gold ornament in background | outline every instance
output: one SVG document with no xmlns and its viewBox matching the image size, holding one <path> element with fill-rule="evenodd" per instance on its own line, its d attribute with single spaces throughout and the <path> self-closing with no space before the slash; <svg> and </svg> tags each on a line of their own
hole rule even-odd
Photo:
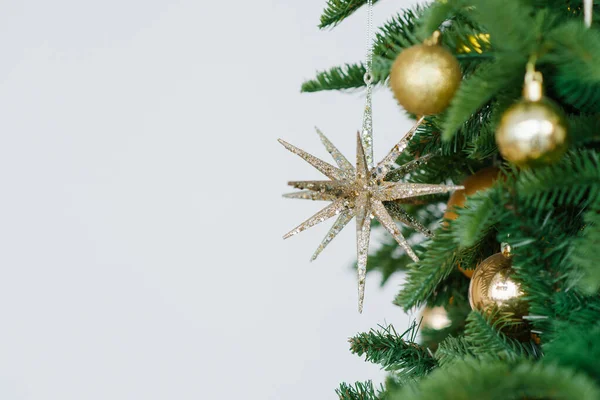
<svg viewBox="0 0 600 400">
<path fill-rule="evenodd" d="M 440 32 L 436 31 L 431 38 L 424 43 L 407 48 L 398 55 L 390 71 L 390 86 L 398 102 L 409 112 L 418 116 L 437 114 L 446 109 L 458 88 L 462 78 L 460 65 L 452 53 L 438 44 Z"/>
<path fill-rule="evenodd" d="M 289 182 L 289 185 L 301 191 L 283 195 L 289 198 L 330 201 L 330 204 L 285 235 L 284 240 L 337 215 L 336 221 L 313 255 L 313 261 L 320 253 L 351 220 L 356 216 L 356 235 L 359 291 L 359 311 L 362 313 L 367 261 L 371 227 L 371 218 L 376 218 L 413 260 L 418 262 L 418 258 L 396 224 L 395 219 L 413 228 L 426 235 L 430 235 L 429 230 L 408 213 L 396 200 L 407 202 L 420 196 L 443 193 L 464 188 L 462 186 L 398 182 L 386 181 L 386 176 L 391 172 L 401 177 L 421 168 L 425 158 L 411 161 L 401 166 L 394 168 L 396 161 L 406 148 L 409 142 L 424 119 L 422 116 L 407 134 L 397 143 L 383 160 L 373 167 L 369 166 L 359 132 L 357 138 L 357 153 L 356 166 L 353 166 L 321 132 L 317 130 L 323 144 L 335 160 L 337 167 L 319 159 L 280 139 L 280 143 L 287 149 L 302 158 L 326 176 L 329 180 Z M 394 202 L 392 206 L 384 207 L 384 202 Z"/>
<path fill-rule="evenodd" d="M 421 314 L 421 328 L 424 328 L 434 330 L 440 330 L 449 327 L 452 323 L 445 308 L 442 306 L 435 307 L 428 307 L 424 308 Z"/>
<path fill-rule="evenodd" d="M 510 311 L 517 315 L 521 316 L 525 314 L 527 307 L 527 303 L 522 298 L 524 294 L 520 287 L 520 284 L 513 279 L 514 272 L 512 268 L 512 262 L 510 252 L 510 246 L 503 244 L 503 251 L 487 258 L 478 265 L 471 280 L 469 288 L 469 301 L 472 309 L 484 312 L 496 307 L 501 310 L 505 310 Z"/>
<path fill-rule="evenodd" d="M 457 45 L 457 52 L 462 54 L 466 54 L 470 53 L 474 51 L 479 54 L 481 54 L 486 50 L 490 49 L 490 35 L 486 33 L 482 33 L 474 35 L 468 35 L 466 43 L 462 42 Z"/>
<path fill-rule="evenodd" d="M 475 194 L 476 192 L 490 188 L 498 178 L 501 172 L 499 168 L 495 167 L 487 167 L 466 178 L 461 184 L 465 189 L 455 191 L 450 197 L 447 204 L 447 208 L 444 214 L 444 219 L 455 220 L 458 216 L 455 211 L 455 207 L 464 207 L 466 201 L 466 197 Z M 466 277 L 471 278 L 474 272 L 474 269 L 464 269 L 459 263 L 458 268 Z"/>
<path fill-rule="evenodd" d="M 528 65 L 528 71 L 526 75 L 523 93 L 523 100 L 512 106 L 503 114 L 496 132 L 496 141 L 500 152 L 504 158 L 521 167 L 540 165 L 556 161 L 564 154 L 568 147 L 567 124 L 561 110 L 552 102 L 543 96 L 542 75 L 534 70 L 532 65 Z"/>
<path fill-rule="evenodd" d="M 501 172 L 499 168 L 495 167 L 487 167 L 466 178 L 461 184 L 465 189 L 455 191 L 450 197 L 447 204 L 447 208 L 444 214 L 445 219 L 455 220 L 458 216 L 454 211 L 456 207 L 464 207 L 466 201 L 466 197 L 475 194 L 476 192 L 490 188 L 498 178 Z"/>
</svg>

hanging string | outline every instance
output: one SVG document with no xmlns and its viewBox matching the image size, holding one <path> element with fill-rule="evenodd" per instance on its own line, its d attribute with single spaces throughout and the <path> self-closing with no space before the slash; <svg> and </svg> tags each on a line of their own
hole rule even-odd
<svg viewBox="0 0 600 400">
<path fill-rule="evenodd" d="M 592 18 L 593 0 L 583 0 L 584 16 L 584 22 L 587 27 L 591 27 L 592 23 Z"/>
<path fill-rule="evenodd" d="M 367 0 L 367 24 L 366 47 L 366 55 L 365 59 L 366 63 L 366 73 L 364 79 L 367 84 L 372 83 L 372 69 L 373 47 L 373 4 L 372 0 Z"/>
<path fill-rule="evenodd" d="M 366 102 L 363 117 L 363 121 L 361 135 L 362 142 L 368 165 L 372 168 L 374 164 L 373 159 L 373 136 L 372 113 L 372 94 L 373 74 L 372 70 L 373 50 L 373 0 L 367 0 L 367 23 L 366 48 L 365 67 L 366 71 L 364 77 L 364 81 L 366 85 Z"/>
</svg>

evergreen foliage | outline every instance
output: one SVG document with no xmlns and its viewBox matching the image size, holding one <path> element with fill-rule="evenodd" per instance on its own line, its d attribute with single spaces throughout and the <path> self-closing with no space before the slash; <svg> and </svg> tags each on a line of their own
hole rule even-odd
<svg viewBox="0 0 600 400">
<path fill-rule="evenodd" d="M 341 383 L 339 388 L 335 390 L 340 400 L 384 400 L 384 390 L 382 386 L 377 392 L 373 386 L 373 384 L 370 380 L 365 382 L 357 382 L 352 385 L 345 383 Z"/>
<path fill-rule="evenodd" d="M 575 278 L 575 283 L 585 294 L 592 295 L 598 292 L 600 288 L 600 270 L 597 258 L 597 252 L 600 247 L 600 208 L 597 203 L 586 212 L 584 218 L 585 226 L 581 237 L 575 240 L 571 257 L 571 261 L 576 268 L 579 268 L 581 275 Z"/>
<path fill-rule="evenodd" d="M 384 83 L 388 76 L 392 61 L 401 49 L 411 46 L 420 42 L 413 33 L 419 9 L 415 11 L 407 10 L 394 16 L 391 20 L 379 29 L 375 36 L 376 38 L 373 51 L 373 76 L 375 85 Z M 318 72 L 316 78 L 302 83 L 301 92 L 314 92 L 326 90 L 339 90 L 360 88 L 365 86 L 364 77 L 366 70 L 361 62 L 356 64 L 347 64 L 342 67 L 334 67 L 326 71 Z M 366 4 L 364 0 L 349 1 L 342 3 Z M 338 7 L 329 8 L 343 15 Z M 341 3 L 339 0 L 330 0 L 331 3 Z"/>
<path fill-rule="evenodd" d="M 493 230 L 493 226 L 498 222 L 500 211 L 497 207 L 501 200 L 502 192 L 502 185 L 497 185 L 493 188 L 476 193 L 468 198 L 465 208 L 457 209 L 457 213 L 459 217 L 453 224 L 456 238 L 458 242 L 458 246 L 462 248 L 468 248 L 474 246 L 480 238 L 485 238 Z"/>
<path fill-rule="evenodd" d="M 495 314 L 487 315 L 474 311 L 469 314 L 465 331 L 465 338 L 472 353 L 479 357 L 487 359 L 496 358 L 513 361 L 523 358 L 536 358 L 540 356 L 540 352 L 536 345 L 530 342 L 522 343 L 517 340 L 510 337 L 504 332 L 519 331 L 521 327 L 522 323 L 509 316 Z"/>
<path fill-rule="evenodd" d="M 328 0 L 326 8 L 323 12 L 319 27 L 322 28 L 335 26 L 348 17 L 361 7 L 367 3 L 367 0 Z M 378 0 L 373 0 L 374 5 Z"/>
<path fill-rule="evenodd" d="M 358 64 L 347 64 L 342 67 L 334 67 L 326 71 L 318 73 L 316 79 L 304 82 L 300 90 L 303 92 L 314 92 L 324 90 L 332 90 L 355 89 L 364 86 L 364 74 L 366 73 L 366 69 L 362 63 Z M 380 83 L 380 71 L 375 67 L 373 75 L 375 84 Z"/>
<path fill-rule="evenodd" d="M 395 272 L 407 270 L 413 262 L 404 251 L 399 250 L 396 240 L 385 234 L 383 242 L 374 254 L 369 257 L 369 261 L 367 267 L 367 272 L 378 271 L 381 273 L 381 285 L 384 285 Z M 435 228 L 442 215 L 440 208 L 425 203 L 420 205 L 409 205 L 404 207 L 408 212 L 416 216 L 426 227 Z M 403 225 L 399 227 L 404 237 L 411 241 L 418 241 L 423 239 L 421 234 L 406 226 Z M 423 249 L 419 246 L 415 246 L 418 251 Z"/>
<path fill-rule="evenodd" d="M 583 371 L 591 377 L 597 382 L 600 381 L 600 364 L 598 361 L 600 358 L 600 325 L 595 324 L 594 328 L 583 330 L 576 326 L 564 326 L 553 341 L 544 346 L 545 359 L 572 368 Z"/>
<path fill-rule="evenodd" d="M 600 389 L 589 377 L 581 373 L 577 373 L 566 367 L 560 367 L 552 364 L 538 363 L 524 360 L 516 363 L 509 363 L 500 361 L 478 360 L 470 358 L 465 359 L 454 363 L 448 368 L 437 369 L 424 379 L 418 387 L 408 386 L 389 395 L 389 400 L 470 400 L 477 399 L 504 400 L 529 398 L 534 399 L 566 399 L 595 400 L 600 398 Z"/>
<path fill-rule="evenodd" d="M 389 371 L 395 371 L 399 377 L 405 378 L 420 377 L 425 375 L 436 366 L 436 362 L 433 356 L 423 347 L 416 343 L 417 324 L 413 324 L 410 328 L 401 335 L 397 334 L 393 326 L 381 327 L 381 331 L 373 330 L 367 333 L 361 333 L 349 339 L 351 352 L 360 356 L 365 355 L 365 360 L 374 363 L 379 364 L 385 369 Z"/>
<path fill-rule="evenodd" d="M 457 254 L 454 237 L 450 231 L 442 231 L 433 238 L 429 246 L 422 257 L 422 261 L 417 265 L 413 265 L 409 271 L 403 289 L 398 295 L 393 302 L 407 310 L 422 304 L 433 295 L 438 286 L 453 272 L 458 255 Z"/>
<path fill-rule="evenodd" d="M 482 168 L 494 165 L 501 168 L 504 176 L 491 187 L 468 197 L 456 220 L 440 222 L 448 196 L 429 196 L 406 208 L 436 234 L 430 239 L 402 225 L 401 232 L 413 245 L 421 261 L 413 263 L 393 241 L 384 242 L 369 257 L 368 272 L 379 271 L 384 285 L 395 272 L 404 271 L 406 280 L 393 302 L 407 311 L 422 306 L 444 306 L 451 324 L 442 329 L 422 328 L 418 337 L 416 324 L 400 335 L 390 326 L 351 337 L 351 351 L 389 371 L 385 387 L 376 389 L 371 382 L 341 385 L 336 392 L 341 399 L 600 399 L 600 265 L 597 254 L 600 244 L 600 2 L 595 2 L 592 28 L 584 27 L 581 0 L 438 0 L 394 15 L 377 31 L 374 50 L 374 82 L 381 88 L 385 87 L 393 60 L 406 48 L 418 44 L 438 29 L 442 31 L 442 45 L 454 53 L 462 68 L 463 80 L 447 111 L 426 118 L 398 161 L 399 166 L 418 157 L 429 157 L 427 166 L 404 177 L 402 171 L 389 172 L 387 180 L 405 179 L 411 182 L 460 182 Z M 503 113 L 521 97 L 526 64 L 533 59 L 543 75 L 545 92 L 565 113 L 569 127 L 570 149 L 559 161 L 549 165 L 520 169 L 503 160 L 496 146 L 495 131 Z M 479 262 L 499 251 L 501 242 L 511 243 L 514 278 L 521 286 L 529 310 L 523 318 L 498 311 L 486 312 L 471 311 L 468 299 L 469 280 L 461 271 L 475 269 Z M 365 69 L 361 62 L 328 69 L 302 85 L 304 92 L 362 89 Z M 320 27 L 334 27 L 365 4 L 367 0 L 328 0 Z"/>
<path fill-rule="evenodd" d="M 456 361 L 469 357 L 474 357 L 474 354 L 469 343 L 466 338 L 449 336 L 441 342 L 435 354 L 435 356 L 440 366 L 444 367 L 451 364 Z"/>
</svg>

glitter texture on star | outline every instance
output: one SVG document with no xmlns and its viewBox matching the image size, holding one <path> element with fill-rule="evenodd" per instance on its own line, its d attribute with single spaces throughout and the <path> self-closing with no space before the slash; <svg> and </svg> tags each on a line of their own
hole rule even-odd
<svg viewBox="0 0 600 400">
<path fill-rule="evenodd" d="M 401 204 L 410 202 L 412 198 L 463 189 L 463 186 L 394 182 L 384 180 L 388 175 L 403 176 L 417 169 L 428 160 L 429 155 L 395 168 L 395 162 L 405 149 L 424 118 L 420 118 L 407 134 L 397 143 L 383 160 L 373 167 L 369 166 L 360 132 L 357 136 L 357 156 L 355 166 L 337 149 L 321 131 L 316 130 L 324 146 L 332 156 L 337 166 L 332 165 L 280 139 L 280 143 L 291 152 L 299 156 L 330 179 L 318 181 L 292 181 L 288 185 L 301 190 L 283 196 L 289 198 L 327 201 L 331 203 L 283 236 L 286 239 L 337 215 L 333 225 L 312 256 L 311 261 L 315 260 L 325 248 L 352 219 L 356 218 L 356 237 L 358 270 L 359 312 L 363 310 L 366 270 L 371 228 L 371 218 L 376 218 L 413 260 L 418 262 L 418 258 L 398 228 L 395 219 L 427 236 L 432 236 L 430 231 L 402 208 Z"/>
</svg>

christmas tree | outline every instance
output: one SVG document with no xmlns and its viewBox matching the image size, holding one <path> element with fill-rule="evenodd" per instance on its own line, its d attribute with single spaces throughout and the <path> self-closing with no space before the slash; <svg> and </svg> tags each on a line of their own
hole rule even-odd
<svg viewBox="0 0 600 400">
<path fill-rule="evenodd" d="M 409 327 L 382 326 L 350 338 L 350 351 L 390 371 L 385 385 L 377 387 L 370 382 L 342 383 L 336 392 L 342 399 L 600 399 L 600 264 L 597 257 L 600 235 L 600 26 L 592 0 L 442 0 L 397 13 L 376 31 L 371 61 L 334 67 L 303 83 L 303 92 L 363 90 L 371 81 L 376 90 L 392 90 L 402 109 L 419 120 L 414 133 L 406 137 L 406 150 L 394 153 L 396 168 L 371 173 L 374 182 L 366 194 L 339 184 L 356 170 L 321 133 L 340 170 L 308 158 L 300 149 L 284 144 L 331 178 L 327 183 L 293 183 L 302 193 L 289 196 L 332 201 L 340 206 L 299 230 L 343 212 L 334 229 L 341 229 L 354 215 L 362 226 L 370 211 L 394 237 L 369 254 L 367 272 L 379 270 L 386 281 L 392 274 L 403 271 L 407 278 L 393 302 L 406 311 L 425 307 L 420 317 Z M 365 0 L 328 0 L 319 27 L 333 28 L 369 2 Z M 366 185 L 368 155 L 358 140 L 357 185 Z M 431 188 L 415 200 L 401 191 L 405 184 Z M 396 233 L 389 225 L 388 214 L 401 222 Z M 337 233 L 332 230 L 317 252 Z M 434 191 L 431 184 L 447 185 Z"/>
</svg>

